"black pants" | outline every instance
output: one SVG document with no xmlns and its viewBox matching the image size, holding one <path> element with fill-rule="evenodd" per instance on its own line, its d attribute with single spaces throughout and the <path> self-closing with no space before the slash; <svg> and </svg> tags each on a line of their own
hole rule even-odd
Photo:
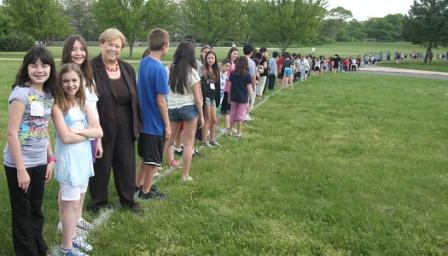
<svg viewBox="0 0 448 256">
<path fill-rule="evenodd" d="M 276 79 L 276 75 L 270 74 L 268 76 L 268 88 L 269 90 L 273 90 L 275 85 Z"/>
<path fill-rule="evenodd" d="M 12 221 L 12 235 L 14 247 L 16 255 L 31 256 L 46 255 L 47 247 L 42 235 L 44 219 L 41 209 L 44 195 L 45 181 L 46 165 L 43 165 L 26 169 L 30 177 L 30 185 L 26 193 L 18 187 L 17 172 L 16 168 L 13 168 L 5 166 L 5 170 L 10 198 Z"/>
<path fill-rule="evenodd" d="M 120 202 L 123 206 L 132 207 L 135 203 L 133 199 L 135 184 L 135 174 L 136 170 L 135 155 L 135 144 L 132 135 L 132 127 L 131 122 L 123 122 L 122 124 L 118 125 L 115 134 L 102 141 L 103 150 L 103 154 L 102 158 L 98 158 L 94 164 L 95 176 L 90 179 L 89 184 L 89 190 L 91 197 L 91 201 L 90 206 L 97 207 L 102 207 L 106 205 L 108 200 L 108 190 L 111 168 L 113 168 L 113 172 L 115 185 L 119 198 Z"/>
</svg>

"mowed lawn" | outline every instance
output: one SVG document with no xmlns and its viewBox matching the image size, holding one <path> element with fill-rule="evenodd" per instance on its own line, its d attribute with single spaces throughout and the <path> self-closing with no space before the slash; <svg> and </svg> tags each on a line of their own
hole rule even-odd
<svg viewBox="0 0 448 256">
<path fill-rule="evenodd" d="M 160 187 L 170 197 L 164 201 L 141 202 L 146 214 L 141 217 L 117 209 L 108 221 L 88 237 L 94 247 L 93 255 L 448 255 L 448 172 L 448 115 L 447 111 L 448 89 L 446 81 L 373 75 L 358 73 L 339 73 L 315 77 L 295 87 L 278 91 L 253 113 L 254 121 L 245 126 L 243 139 L 221 138 L 222 148 L 201 151 L 201 157 L 194 159 L 191 174 L 196 179 L 187 184 L 180 181 L 180 171 L 176 171 L 159 182 Z M 56 234 L 57 212 L 56 194 L 58 185 L 54 180 L 48 187 L 44 208 L 46 220 L 44 235 L 50 245 L 58 245 L 61 238 Z M 5 178 L 4 173 L 0 177 L 0 217 L 3 221 L 0 236 L 0 255 L 11 255 L 10 214 Z M 10 63 L 0 63 L 1 131 L 6 129 L 6 103 L 15 71 Z M 115 189 L 111 187 L 111 204 L 117 204 Z M 91 221 L 97 216 L 86 215 Z M 4 146 L 4 131 L 0 138 Z"/>
</svg>

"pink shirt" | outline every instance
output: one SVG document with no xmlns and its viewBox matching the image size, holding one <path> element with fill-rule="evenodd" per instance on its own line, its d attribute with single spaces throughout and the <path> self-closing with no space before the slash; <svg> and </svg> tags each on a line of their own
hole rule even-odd
<svg viewBox="0 0 448 256">
<path fill-rule="evenodd" d="M 224 85 L 224 92 L 229 92 L 230 88 L 230 81 L 228 80 L 227 79 Z M 235 68 L 235 63 L 232 63 L 231 66 L 230 70 L 228 74 L 228 76 L 229 78 L 231 73 Z"/>
</svg>

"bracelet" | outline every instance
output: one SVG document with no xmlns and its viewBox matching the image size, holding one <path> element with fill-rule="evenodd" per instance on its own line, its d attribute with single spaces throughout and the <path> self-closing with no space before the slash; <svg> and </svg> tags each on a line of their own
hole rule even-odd
<svg viewBox="0 0 448 256">
<path fill-rule="evenodd" d="M 47 157 L 47 161 L 48 163 L 52 162 L 56 163 L 56 159 L 55 155 L 50 155 Z"/>
</svg>

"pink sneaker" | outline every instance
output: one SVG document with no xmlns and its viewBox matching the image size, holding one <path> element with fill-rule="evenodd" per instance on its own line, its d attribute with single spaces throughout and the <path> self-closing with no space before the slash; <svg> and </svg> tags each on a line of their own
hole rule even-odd
<svg viewBox="0 0 448 256">
<path fill-rule="evenodd" d="M 172 169 L 178 168 L 180 166 L 180 162 L 176 160 L 171 160 L 169 163 L 169 168 Z"/>
</svg>

